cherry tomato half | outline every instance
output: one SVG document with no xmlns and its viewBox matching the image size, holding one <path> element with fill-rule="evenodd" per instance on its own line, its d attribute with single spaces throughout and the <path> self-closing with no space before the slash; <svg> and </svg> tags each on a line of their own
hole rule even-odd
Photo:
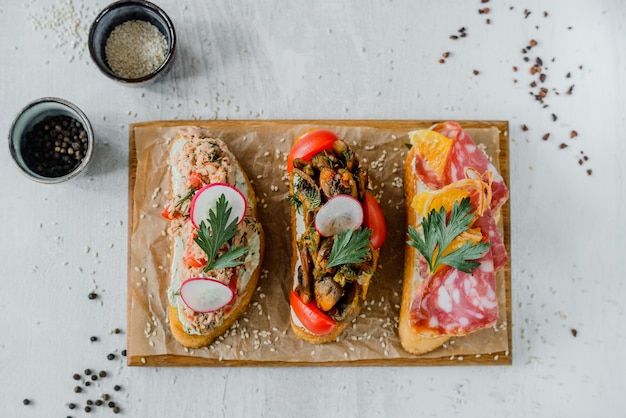
<svg viewBox="0 0 626 418">
<path fill-rule="evenodd" d="M 293 163 L 294 159 L 303 159 L 308 161 L 316 154 L 322 151 L 331 149 L 334 142 L 340 138 L 333 132 L 329 130 L 316 129 L 314 130 L 308 131 L 298 137 L 288 156 L 287 163 L 287 170 L 290 174 L 293 169 Z"/>
<path fill-rule="evenodd" d="M 386 224 L 382 210 L 376 198 L 367 190 L 364 195 L 364 222 L 366 227 L 372 230 L 371 239 L 372 244 L 375 249 L 381 248 L 386 238 Z"/>
<path fill-rule="evenodd" d="M 304 303 L 297 291 L 293 290 L 290 293 L 290 303 L 294 313 L 304 327 L 315 335 L 327 335 L 335 329 L 337 322 L 331 318 L 317 307 L 315 302 Z"/>
</svg>

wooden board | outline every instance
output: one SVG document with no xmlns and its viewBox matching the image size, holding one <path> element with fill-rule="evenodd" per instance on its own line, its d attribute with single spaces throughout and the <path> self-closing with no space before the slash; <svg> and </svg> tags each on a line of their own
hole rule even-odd
<svg viewBox="0 0 626 418">
<path fill-rule="evenodd" d="M 293 361 L 288 359 L 267 358 L 250 360 L 243 358 L 229 360 L 194 356 L 193 353 L 148 355 L 132 352 L 130 343 L 127 355 L 128 364 L 134 366 L 306 366 L 385 366 L 482 365 L 512 365 L 512 336 L 511 331 L 512 317 L 511 294 L 510 245 L 510 205 L 508 201 L 502 208 L 502 225 L 505 245 L 509 254 L 509 261 L 504 270 L 504 286 L 506 309 L 505 329 L 508 346 L 506 350 L 476 354 L 465 356 L 437 357 L 404 355 L 398 356 L 381 356 L 377 358 L 352 358 L 348 360 L 340 356 L 322 361 L 310 360 Z M 427 128 L 440 121 L 430 120 L 284 120 L 275 121 L 239 120 L 229 121 L 155 121 L 130 125 L 129 146 L 129 251 L 128 267 L 129 289 L 131 285 L 130 278 L 134 267 L 131 258 L 132 231 L 134 226 L 134 196 L 137 166 L 137 155 L 135 143 L 135 129 L 153 127 L 164 128 L 182 126 L 199 126 L 213 131 L 226 132 L 244 127 L 252 131 L 258 128 L 266 128 L 277 124 L 292 127 L 305 126 L 340 127 L 408 131 L 416 129 Z M 458 121 L 464 129 L 496 128 L 499 133 L 499 148 L 497 156 L 500 172 L 508 186 L 509 183 L 509 142 L 507 121 Z M 128 325 L 129 339 L 133 337 L 129 331 L 138 327 L 132 327 L 130 311 L 132 301 L 129 290 L 128 304 L 129 308 Z M 273 248 L 270 244 L 266 249 L 266 259 Z M 284 338 L 294 338 L 287 334 Z M 286 281 L 291 278 L 281 278 Z M 265 181 L 260 178 L 257 182 Z M 278 132 L 276 138 L 281 137 Z M 397 248 L 398 252 L 404 248 Z"/>
</svg>

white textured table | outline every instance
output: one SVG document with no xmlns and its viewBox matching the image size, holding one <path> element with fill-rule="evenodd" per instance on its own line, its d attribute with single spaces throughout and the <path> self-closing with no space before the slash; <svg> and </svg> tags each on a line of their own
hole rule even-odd
<svg viewBox="0 0 626 418">
<path fill-rule="evenodd" d="M 90 61 L 85 43 L 89 23 L 106 2 L 22 0 L 0 3 L 1 105 L 0 131 L 7 133 L 14 114 L 31 99 L 54 94 L 80 106 L 91 120 L 98 140 L 95 159 L 86 174 L 64 185 L 44 186 L 27 180 L 14 167 L 5 144 L 0 152 L 0 193 L 2 205 L 0 252 L 0 387 L 1 416 L 84 416 L 85 401 L 109 394 L 125 416 L 520 416 L 562 417 L 620 416 L 626 408 L 625 315 L 626 293 L 623 264 L 626 230 L 625 142 L 626 4 L 620 0 L 593 1 L 455 2 L 373 1 L 283 2 L 163 0 L 158 2 L 175 20 L 179 42 L 176 62 L 168 76 L 147 87 L 127 88 L 104 78 Z M 173 119 L 432 119 L 509 120 L 510 124 L 510 161 L 513 325 L 513 366 L 490 367 L 218 368 L 128 368 L 125 363 L 127 226 L 128 126 L 132 122 Z M 88 369 L 108 373 L 77 394 L 72 375 Z M 97 416 L 113 415 L 109 406 L 93 406 Z M 542 86 L 547 94 L 542 103 L 534 98 Z M 541 73 L 530 74 L 540 57 Z M 92 290 L 99 298 L 87 299 Z M 70 411 L 70 401 L 80 406 Z"/>
</svg>

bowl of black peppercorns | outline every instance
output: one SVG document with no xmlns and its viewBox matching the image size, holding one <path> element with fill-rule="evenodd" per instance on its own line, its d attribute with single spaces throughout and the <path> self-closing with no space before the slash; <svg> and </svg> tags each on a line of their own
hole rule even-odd
<svg viewBox="0 0 626 418">
<path fill-rule="evenodd" d="M 94 146 L 94 137 L 91 125 L 87 117 L 78 107 L 64 99 L 53 97 L 45 97 L 33 101 L 28 104 L 19 112 L 10 129 L 9 136 L 9 148 L 13 159 L 22 173 L 31 179 L 42 183 L 51 184 L 64 182 L 73 178 L 85 170 L 92 158 Z"/>
</svg>

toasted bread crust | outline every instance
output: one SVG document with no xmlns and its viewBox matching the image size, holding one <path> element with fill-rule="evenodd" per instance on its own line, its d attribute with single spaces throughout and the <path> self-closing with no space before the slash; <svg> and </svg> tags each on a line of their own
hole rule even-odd
<svg viewBox="0 0 626 418">
<path fill-rule="evenodd" d="M 229 312 L 222 317 L 222 322 L 205 335 L 188 334 L 184 329 L 178 315 L 178 309 L 172 305 L 168 305 L 168 319 L 170 331 L 177 342 L 183 346 L 189 348 L 198 348 L 206 346 L 210 344 L 218 337 L 231 327 L 236 320 L 246 311 L 254 293 L 257 287 L 258 280 L 261 272 L 265 246 L 264 232 L 260 224 L 258 224 L 259 236 L 259 262 L 255 269 L 252 273 L 243 291 L 239 292 L 230 312 Z M 233 160 L 236 165 L 235 171 L 239 170 L 242 174 L 247 184 L 248 192 L 246 198 L 248 202 L 248 208 L 250 215 L 253 219 L 257 219 L 257 215 L 256 196 L 248 177 L 238 160 Z M 171 258 L 174 263 L 174 242 L 172 238 L 171 253 Z M 172 184 L 170 175 L 170 195 L 172 192 Z"/>
<path fill-rule="evenodd" d="M 420 277 L 419 273 L 416 268 L 417 252 L 412 246 L 406 244 L 405 248 L 403 282 L 400 314 L 398 328 L 401 345 L 407 352 L 418 355 L 434 350 L 446 342 L 451 337 L 445 336 L 435 336 L 431 337 L 419 334 L 410 324 L 410 310 L 415 294 L 414 290 Z M 405 200 L 406 204 L 406 225 L 417 225 L 417 213 L 411 206 L 412 199 L 417 193 L 417 182 L 413 170 L 413 164 L 414 150 L 410 150 L 406 159 L 404 171 Z"/>
</svg>

